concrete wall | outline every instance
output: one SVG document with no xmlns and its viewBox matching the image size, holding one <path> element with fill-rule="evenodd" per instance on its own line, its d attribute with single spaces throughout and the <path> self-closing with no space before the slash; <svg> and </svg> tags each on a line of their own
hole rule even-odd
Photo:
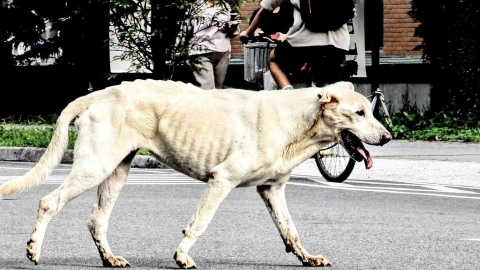
<svg viewBox="0 0 480 270">
<path fill-rule="evenodd" d="M 384 83 L 379 86 L 384 95 L 386 105 L 390 113 L 396 113 L 407 104 L 422 111 L 428 110 L 431 105 L 431 85 L 426 83 Z M 371 96 L 371 84 L 367 83 L 354 83 L 357 92 L 359 92 L 367 96 Z"/>
</svg>

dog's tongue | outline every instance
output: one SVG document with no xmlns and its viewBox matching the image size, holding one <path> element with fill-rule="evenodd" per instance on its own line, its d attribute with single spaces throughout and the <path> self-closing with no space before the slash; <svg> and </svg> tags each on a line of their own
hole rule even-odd
<svg viewBox="0 0 480 270">
<path fill-rule="evenodd" d="M 361 147 L 357 147 L 358 152 L 363 156 L 366 169 L 370 169 L 373 165 L 373 161 L 369 153 L 366 149 Z"/>
</svg>

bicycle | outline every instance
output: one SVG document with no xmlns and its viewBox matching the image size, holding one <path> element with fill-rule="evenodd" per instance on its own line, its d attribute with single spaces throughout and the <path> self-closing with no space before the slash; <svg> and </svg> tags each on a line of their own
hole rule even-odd
<svg viewBox="0 0 480 270">
<path fill-rule="evenodd" d="M 355 157 L 351 157 L 343 147 L 336 142 L 332 142 L 319 150 L 313 157 L 322 176 L 329 182 L 343 182 L 350 176 L 355 166 L 357 161 Z M 248 40 L 253 43 L 244 45 L 244 51 L 247 52 L 244 57 L 245 65 L 245 80 L 256 83 L 260 90 L 265 87 L 264 78 L 263 74 L 268 71 L 268 54 L 276 45 L 278 41 L 261 35 L 254 40 Z M 391 126 L 391 120 L 384 100 L 384 96 L 381 89 L 377 89 L 372 95 L 367 97 L 372 99 L 372 109 L 376 109 L 378 104 L 381 109 L 388 125 Z M 294 83 L 294 88 L 298 88 L 298 86 L 307 87 L 313 86 L 312 80 L 308 76 L 303 78 L 303 81 Z M 345 67 L 346 71 L 352 67 Z"/>
</svg>

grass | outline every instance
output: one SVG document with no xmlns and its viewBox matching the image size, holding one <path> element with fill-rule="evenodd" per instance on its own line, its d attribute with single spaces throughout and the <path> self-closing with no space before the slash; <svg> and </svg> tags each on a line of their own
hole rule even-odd
<svg viewBox="0 0 480 270">
<path fill-rule="evenodd" d="M 392 129 L 392 136 L 397 139 L 417 140 L 440 141 L 471 142 L 480 142 L 480 118 L 472 114 L 465 115 L 454 112 L 442 112 L 422 111 L 412 108 L 406 108 L 395 114 L 392 118 L 394 125 Z"/>
<path fill-rule="evenodd" d="M 395 139 L 434 141 L 475 142 L 480 142 L 480 120 L 475 115 L 461 115 L 451 112 L 426 112 L 411 108 L 406 108 L 391 116 L 394 124 L 390 131 Z M 51 115 L 44 117 L 39 116 L 23 118 L 8 118 L 0 120 L 0 146 L 33 147 L 47 147 L 53 132 L 54 123 L 58 117 L 57 115 Z M 69 143 L 68 148 L 72 150 L 77 136 L 76 132 L 73 130 L 69 132 Z M 41 126 L 41 128 L 32 128 L 26 129 L 15 124 L 34 126 Z M 141 149 L 138 154 L 148 155 L 148 151 Z"/>
<path fill-rule="evenodd" d="M 59 115 L 50 115 L 46 117 L 36 116 L 24 118 L 11 118 L 1 119 L 0 132 L 0 146 L 9 147 L 37 147 L 46 148 L 48 145 L 52 137 L 55 123 Z M 68 149 L 73 149 L 77 136 L 77 132 L 72 129 L 69 133 Z M 144 149 L 140 149 L 138 154 L 143 155 L 149 155 L 148 151 Z M 30 128 L 24 128 L 25 125 L 30 126 Z"/>
<path fill-rule="evenodd" d="M 0 146 L 7 146 L 30 147 L 46 147 L 50 141 L 53 133 L 53 127 L 48 127 L 40 129 L 32 128 L 33 129 L 17 128 L 10 128 L 0 127 Z M 74 144 L 77 137 L 76 131 L 69 131 L 69 141 L 68 148 L 73 149 Z"/>
</svg>

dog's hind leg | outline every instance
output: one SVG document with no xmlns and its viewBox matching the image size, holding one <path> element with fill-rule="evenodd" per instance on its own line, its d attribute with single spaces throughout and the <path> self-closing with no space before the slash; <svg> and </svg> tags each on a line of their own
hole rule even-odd
<svg viewBox="0 0 480 270">
<path fill-rule="evenodd" d="M 312 256 L 303 248 L 300 242 L 298 233 L 288 210 L 285 197 L 285 189 L 286 183 L 276 185 L 263 185 L 257 187 L 257 191 L 263 199 L 272 218 L 284 242 L 287 252 L 293 252 L 302 263 L 305 266 L 330 266 L 330 262 L 321 256 Z"/>
<path fill-rule="evenodd" d="M 207 228 L 220 204 L 234 187 L 227 179 L 222 176 L 223 173 L 217 171 L 211 173 L 211 178 L 207 181 L 207 186 L 194 214 L 188 226 L 182 231 L 184 235 L 174 255 L 174 258 L 177 264 L 181 268 L 196 268 L 196 265 L 192 258 L 187 253 L 196 241 Z"/>
<path fill-rule="evenodd" d="M 33 231 L 27 244 L 27 257 L 37 265 L 39 263 L 41 248 L 48 224 L 51 220 L 61 209 L 68 202 L 90 189 L 102 183 L 118 164 L 121 160 L 116 161 L 108 160 L 109 156 L 99 154 L 78 162 L 74 162 L 71 172 L 63 184 L 51 193 L 40 200 L 37 218 Z M 105 162 L 106 159 L 110 162 Z"/>
<path fill-rule="evenodd" d="M 137 151 L 134 151 L 123 160 L 106 180 L 98 186 L 97 200 L 93 207 L 91 215 L 87 224 L 92 237 L 105 267 L 125 267 L 130 266 L 127 260 L 119 256 L 114 256 L 107 241 L 107 231 L 109 218 L 118 197 L 126 181 L 130 168 L 131 163 Z"/>
</svg>

